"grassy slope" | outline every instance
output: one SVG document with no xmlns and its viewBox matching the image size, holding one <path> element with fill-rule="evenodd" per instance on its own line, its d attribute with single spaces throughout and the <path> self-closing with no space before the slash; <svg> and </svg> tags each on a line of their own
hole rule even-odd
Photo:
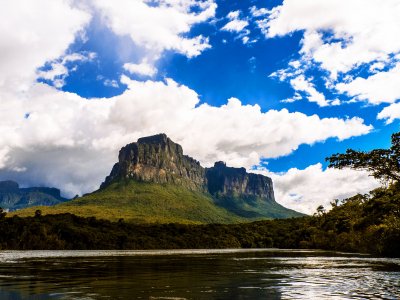
<svg viewBox="0 0 400 300">
<path fill-rule="evenodd" d="M 276 202 L 268 201 L 264 199 L 258 197 L 250 196 L 237 196 L 229 197 L 223 196 L 216 200 L 217 204 L 238 215 L 252 220 L 271 219 L 276 219 L 296 217 L 301 217 L 305 215 L 285 207 Z"/>
<path fill-rule="evenodd" d="M 123 218 L 125 221 L 139 223 L 232 223 L 249 221 L 215 205 L 212 198 L 199 192 L 195 192 L 173 185 L 163 185 L 151 183 L 141 183 L 133 181 L 114 183 L 102 190 L 89 194 L 77 199 L 58 205 L 50 207 L 35 207 L 22 210 L 15 212 L 18 216 L 32 216 L 37 209 L 41 210 L 43 214 L 71 213 L 77 215 L 87 217 L 95 216 L 97 218 L 109 219 L 114 221 Z"/>
</svg>

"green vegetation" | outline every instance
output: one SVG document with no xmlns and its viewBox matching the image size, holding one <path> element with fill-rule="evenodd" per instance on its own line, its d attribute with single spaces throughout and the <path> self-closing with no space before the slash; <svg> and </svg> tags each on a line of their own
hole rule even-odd
<svg viewBox="0 0 400 300">
<path fill-rule="evenodd" d="M 254 197 L 254 199 L 245 199 L 234 197 L 228 201 L 214 200 L 209 194 L 198 191 L 193 191 L 178 185 L 140 182 L 133 180 L 119 180 L 95 192 L 73 200 L 52 207 L 42 206 L 32 207 L 14 212 L 9 215 L 32 216 L 35 210 L 40 209 L 44 215 L 49 214 L 56 214 L 71 213 L 78 216 L 87 217 L 95 217 L 99 219 L 107 219 L 115 222 L 121 218 L 128 222 L 137 223 L 180 223 L 184 224 L 233 223 L 247 222 L 269 218 L 296 217 L 303 214 L 285 208 L 277 203 Z"/>
<path fill-rule="evenodd" d="M 268 200 L 264 198 L 259 197 L 250 195 L 217 195 L 214 200 L 216 204 L 227 209 L 227 210 L 236 214 L 237 215 L 247 219 L 247 221 L 252 220 L 271 218 L 272 219 L 288 218 L 305 216 L 305 215 L 296 211 L 287 208 L 274 201 Z"/>
<path fill-rule="evenodd" d="M 20 216 L 32 216 L 35 210 L 40 209 L 44 215 L 49 214 L 56 214 L 71 213 L 78 216 L 87 217 L 95 217 L 99 219 L 107 219 L 111 221 L 116 221 L 122 218 L 127 222 L 138 223 L 176 223 L 191 224 L 214 223 L 227 223 L 244 222 L 246 220 L 215 205 L 212 198 L 203 193 L 189 190 L 180 186 L 169 184 L 162 184 L 139 182 L 132 180 L 127 180 L 113 183 L 102 189 L 74 200 L 58 205 L 50 207 L 34 207 L 18 211 L 14 213 Z"/>
<path fill-rule="evenodd" d="M 269 220 L 238 224 L 209 224 L 205 225 L 183 224 L 135 224 L 123 221 L 111 222 L 107 220 L 99 220 L 93 217 L 79 217 L 71 214 L 43 215 L 41 211 L 32 212 L 32 216 L 23 218 L 17 216 L 6 217 L 0 212 L 0 249 L 157 249 L 202 248 L 253 248 L 262 247 L 320 249 L 369 253 L 388 256 L 400 256 L 400 185 L 396 184 L 388 188 L 381 188 L 373 191 L 368 195 L 358 195 L 344 201 L 340 205 L 337 201 L 332 203 L 333 207 L 328 213 L 320 206 L 316 215 L 299 218 Z"/>
<path fill-rule="evenodd" d="M 368 170 L 374 178 L 389 182 L 400 182 L 400 132 L 392 134 L 391 139 L 391 147 L 388 149 L 375 149 L 369 152 L 365 152 L 348 149 L 345 154 L 337 153 L 326 159 L 330 163 L 329 167 L 341 169 L 348 167 L 359 170 Z"/>
</svg>

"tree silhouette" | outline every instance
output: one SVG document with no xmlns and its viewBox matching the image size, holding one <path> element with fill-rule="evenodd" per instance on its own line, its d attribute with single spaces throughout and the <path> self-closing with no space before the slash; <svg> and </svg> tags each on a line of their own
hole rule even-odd
<svg viewBox="0 0 400 300">
<path fill-rule="evenodd" d="M 358 151 L 351 149 L 347 149 L 345 154 L 337 153 L 325 159 L 329 162 L 329 168 L 342 169 L 348 167 L 358 170 L 367 170 L 373 177 L 383 181 L 396 182 L 400 182 L 400 132 L 392 134 L 391 139 L 391 147 L 388 149 L 375 149 L 368 152 Z"/>
</svg>

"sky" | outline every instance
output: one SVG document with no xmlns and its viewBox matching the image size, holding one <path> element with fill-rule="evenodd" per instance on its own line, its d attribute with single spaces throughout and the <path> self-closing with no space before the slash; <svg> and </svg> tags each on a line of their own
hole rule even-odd
<svg viewBox="0 0 400 300">
<path fill-rule="evenodd" d="M 182 145 L 185 153 L 197 159 L 206 167 L 219 160 L 225 161 L 228 166 L 239 167 L 269 176 L 273 179 L 276 199 L 281 204 L 305 213 L 313 213 L 320 204 L 328 208 L 331 201 L 367 192 L 380 184 L 366 173 L 347 169 L 343 170 L 327 169 L 326 157 L 350 148 L 362 151 L 389 147 L 391 134 L 398 131 L 400 112 L 400 0 L 248 0 L 238 1 L 216 0 L 16 0 L 0 0 L 0 170 L 0 180 L 14 179 L 24 186 L 57 186 L 67 198 L 96 190 L 117 160 L 119 148 L 143 136 L 165 133 L 174 141 Z"/>
</svg>

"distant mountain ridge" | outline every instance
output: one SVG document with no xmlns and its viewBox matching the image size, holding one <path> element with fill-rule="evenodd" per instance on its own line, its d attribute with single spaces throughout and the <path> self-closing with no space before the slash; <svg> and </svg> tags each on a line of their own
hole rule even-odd
<svg viewBox="0 0 400 300">
<path fill-rule="evenodd" d="M 68 199 L 61 197 L 60 190 L 56 188 L 42 187 L 38 187 L 20 188 L 18 183 L 13 181 L 7 180 L 9 181 L 0 181 L 0 207 L 11 211 L 28 207 L 35 206 L 44 205 L 49 206 L 58 204 L 67 201 Z"/>
</svg>

